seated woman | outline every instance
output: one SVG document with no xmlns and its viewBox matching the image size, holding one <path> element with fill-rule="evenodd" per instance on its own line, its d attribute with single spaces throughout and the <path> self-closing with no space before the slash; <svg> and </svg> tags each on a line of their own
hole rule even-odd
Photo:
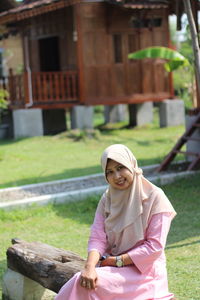
<svg viewBox="0 0 200 300">
<path fill-rule="evenodd" d="M 147 180 L 142 174 L 142 170 L 138 168 L 136 159 L 130 150 L 126 146 L 119 144 L 109 146 L 104 152 L 101 160 L 103 169 L 107 181 L 109 185 L 108 188 L 101 198 L 98 205 L 95 216 L 88 245 L 88 257 L 84 268 L 81 273 L 78 273 L 62 287 L 55 299 L 58 300 L 157 300 L 163 299 L 167 300 L 172 299 L 174 295 L 168 291 L 168 286 L 165 254 L 164 249 L 171 221 L 176 214 L 168 199 L 162 190 Z"/>
</svg>

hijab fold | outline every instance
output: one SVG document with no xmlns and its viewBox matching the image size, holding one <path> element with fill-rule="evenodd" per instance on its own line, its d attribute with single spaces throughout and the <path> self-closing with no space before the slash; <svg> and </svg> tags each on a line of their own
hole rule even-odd
<svg viewBox="0 0 200 300">
<path fill-rule="evenodd" d="M 167 212 L 171 213 L 172 217 L 177 215 L 168 199 L 160 188 L 157 187 L 145 178 L 142 174 L 142 170 L 138 168 L 137 161 L 133 154 L 126 146 L 120 144 L 116 144 L 108 147 L 103 153 L 101 160 L 102 167 L 106 175 L 106 166 L 109 158 L 121 164 L 130 170 L 133 175 L 133 182 L 129 188 L 124 190 L 115 189 L 110 184 L 103 197 L 104 205 L 99 205 L 101 212 L 105 217 L 105 229 L 111 253 L 115 255 L 122 253 L 133 247 L 138 242 L 144 239 L 144 233 L 148 225 L 148 222 L 153 215 L 158 213 Z"/>
</svg>

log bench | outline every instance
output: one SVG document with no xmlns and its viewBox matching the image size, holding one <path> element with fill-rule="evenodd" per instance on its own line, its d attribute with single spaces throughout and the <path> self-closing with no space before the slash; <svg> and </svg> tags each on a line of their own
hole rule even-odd
<svg viewBox="0 0 200 300">
<path fill-rule="evenodd" d="M 75 253 L 61 249 L 56 248 L 46 244 L 38 242 L 31 242 L 31 243 L 18 239 L 12 239 L 12 246 L 7 249 L 7 264 L 8 268 L 3 278 L 3 300 L 30 300 L 50 299 L 50 296 L 45 296 L 45 290 L 47 289 L 53 291 L 54 296 L 60 289 L 72 276 L 83 268 L 85 260 Z"/>
</svg>

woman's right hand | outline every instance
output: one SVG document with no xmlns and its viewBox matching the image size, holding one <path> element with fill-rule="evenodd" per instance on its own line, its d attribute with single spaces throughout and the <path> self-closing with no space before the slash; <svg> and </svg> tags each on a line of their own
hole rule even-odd
<svg viewBox="0 0 200 300">
<path fill-rule="evenodd" d="M 97 273 L 95 267 L 91 267 L 85 266 L 84 270 L 81 272 L 80 283 L 81 286 L 87 289 L 95 289 L 97 284 Z"/>
</svg>

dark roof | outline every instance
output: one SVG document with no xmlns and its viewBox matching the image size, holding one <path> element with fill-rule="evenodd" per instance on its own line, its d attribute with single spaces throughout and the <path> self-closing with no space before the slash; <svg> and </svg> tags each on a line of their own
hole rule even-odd
<svg viewBox="0 0 200 300">
<path fill-rule="evenodd" d="M 0 12 L 6 11 L 13 8 L 17 6 L 17 3 L 13 0 L 0 0 Z"/>
<path fill-rule="evenodd" d="M 15 8 L 10 9 L 0 13 L 0 24 L 7 24 L 12 23 L 48 12 L 52 11 L 72 5 L 83 2 L 83 0 L 25 0 Z M 176 13 L 177 6 L 176 4 L 177 2 L 179 7 L 183 7 L 183 4 L 181 0 L 123 0 L 101 0 L 111 4 L 115 4 L 126 8 L 137 9 L 150 9 L 169 8 L 171 13 Z M 10 3 L 15 1 L 13 0 L 0 0 L 1 3 L 4 2 Z M 200 10 L 200 2 L 198 0 L 199 6 Z M 181 13 L 182 15 L 182 8 Z M 198 1 L 194 0 L 192 1 Z"/>
<path fill-rule="evenodd" d="M 15 8 L 10 9 L 1 13 L 0 14 L 0 24 L 3 24 L 15 22 L 28 18 L 48 12 L 52 11 L 68 6 L 78 3 L 82 2 L 82 0 L 38 0 L 28 3 L 23 3 L 19 5 Z"/>
</svg>

